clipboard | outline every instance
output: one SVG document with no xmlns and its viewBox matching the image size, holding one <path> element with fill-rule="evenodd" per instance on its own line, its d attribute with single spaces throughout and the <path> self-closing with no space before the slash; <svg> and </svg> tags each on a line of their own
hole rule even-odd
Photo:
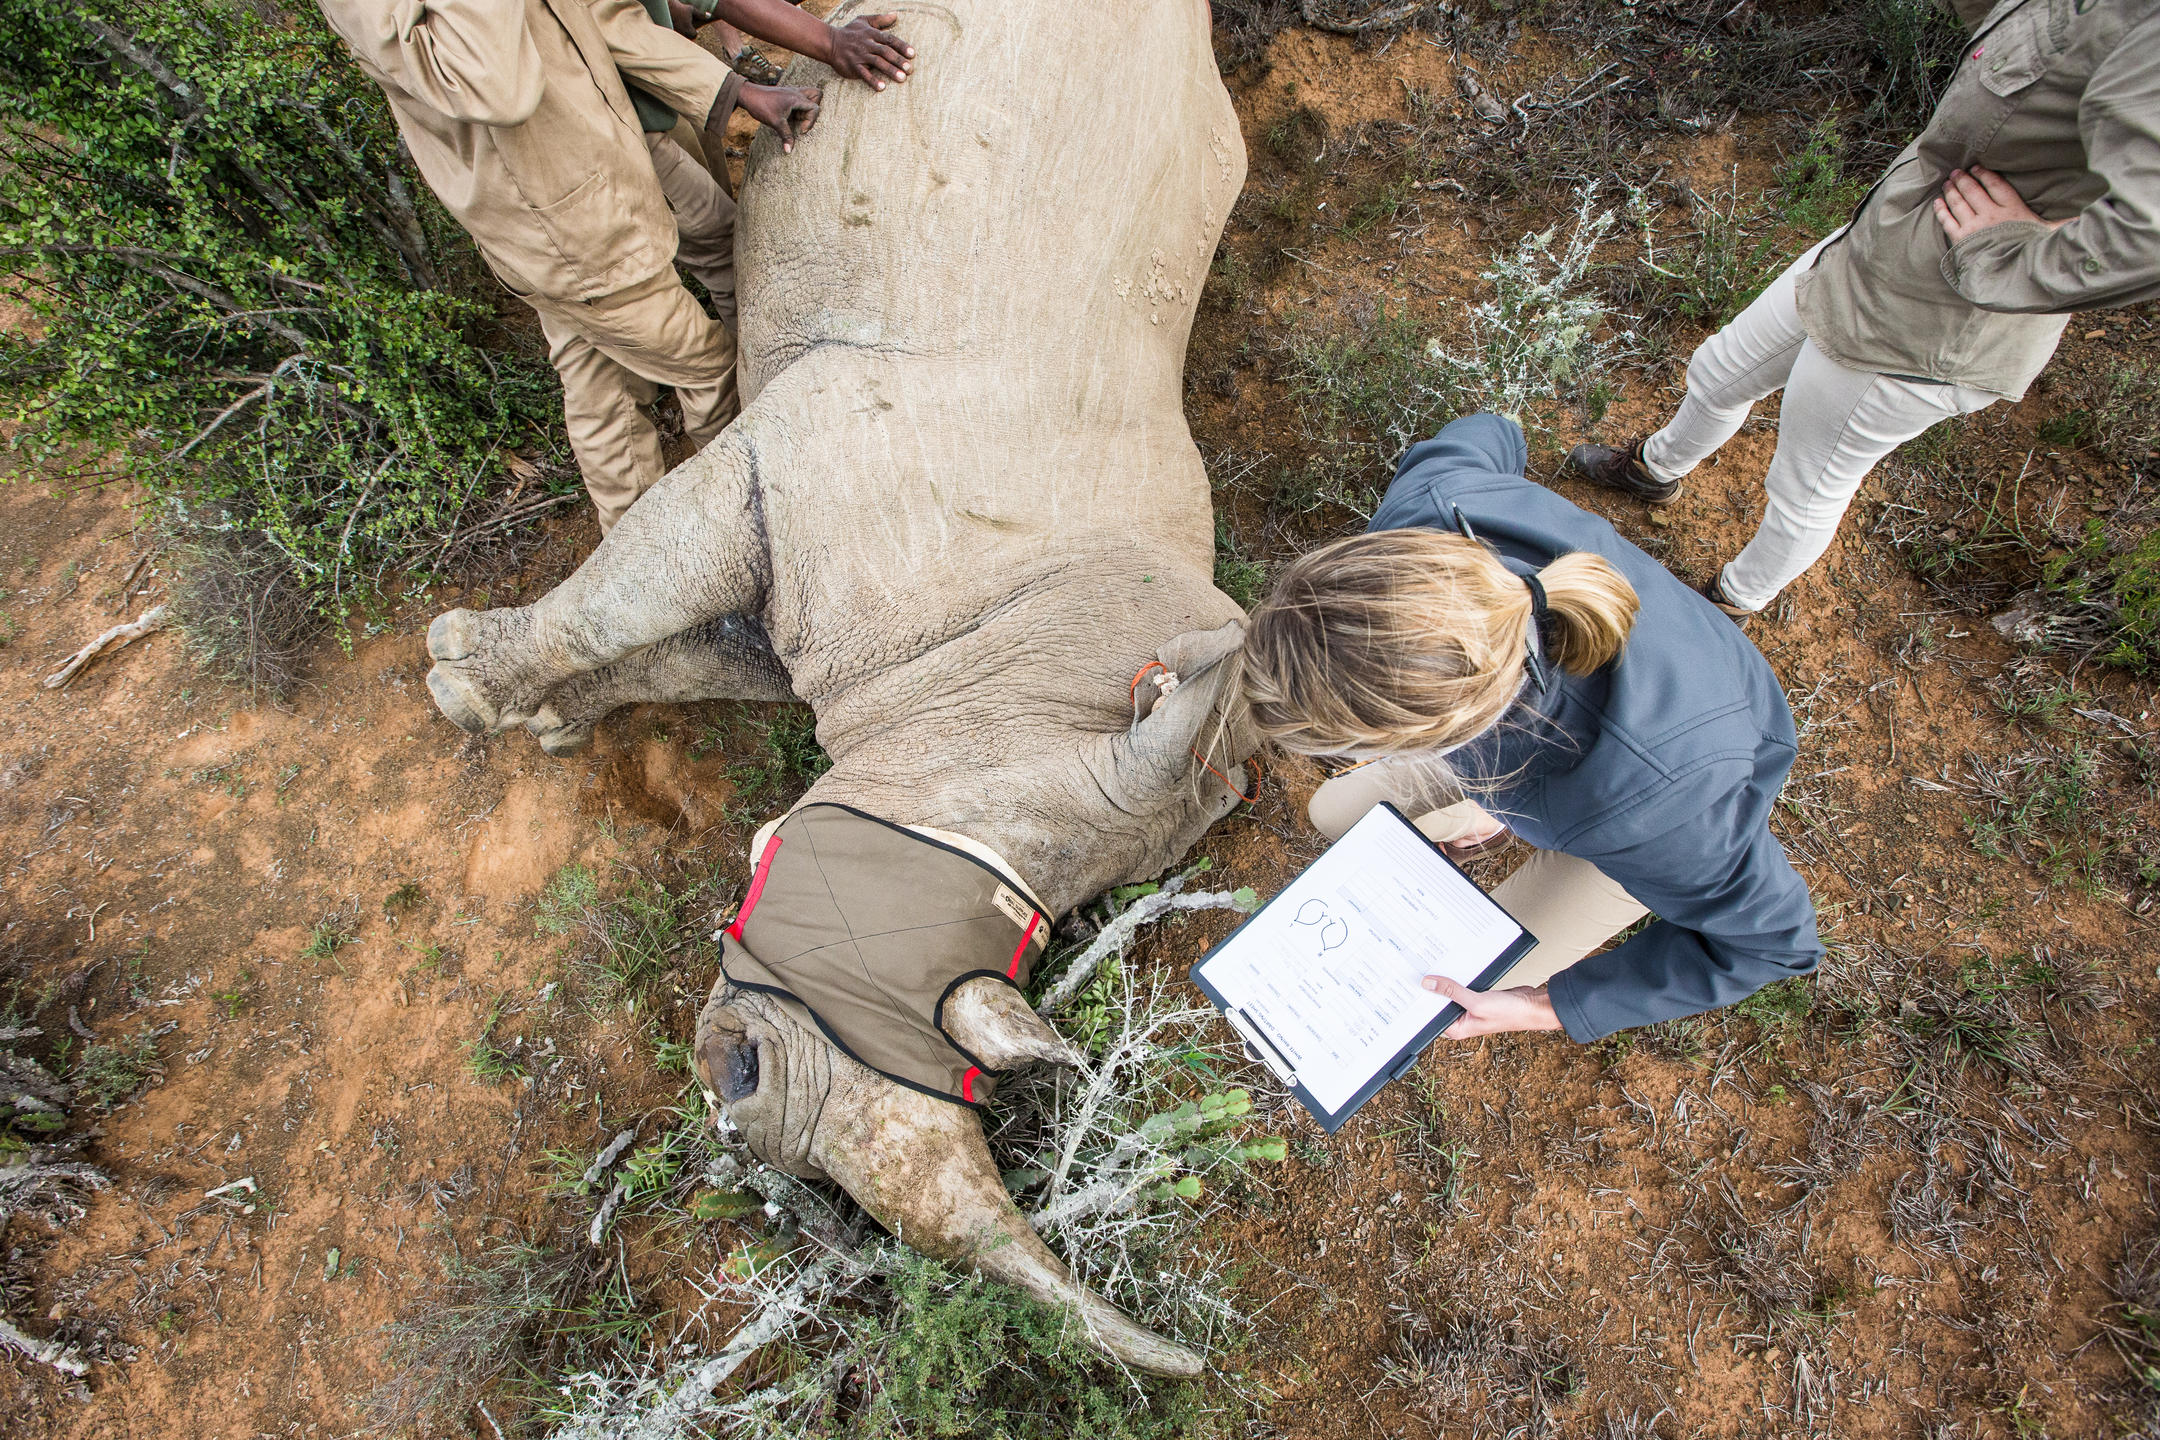
<svg viewBox="0 0 2160 1440">
<path fill-rule="evenodd" d="M 1428 962 L 1426 973 L 1453 971 L 1471 990 L 1487 990 L 1539 942 L 1475 884 L 1442 847 L 1428 839 L 1391 803 L 1372 809 L 1323 855 L 1195 963 L 1188 974 L 1238 1034 L 1248 1052 L 1281 1080 L 1330 1135 L 1381 1089 L 1413 1066 L 1426 1047 L 1464 1011 L 1422 990 L 1408 968 Z M 1462 953 L 1436 959 L 1428 937 L 1454 922 L 1471 937 Z M 1310 1069 L 1326 1081 L 1301 1072 L 1301 1056 Z"/>
</svg>

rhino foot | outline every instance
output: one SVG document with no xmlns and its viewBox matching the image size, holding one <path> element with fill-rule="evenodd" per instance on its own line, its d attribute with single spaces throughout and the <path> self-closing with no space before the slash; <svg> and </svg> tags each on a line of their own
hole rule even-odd
<svg viewBox="0 0 2160 1440">
<path fill-rule="evenodd" d="M 430 693 L 442 714 L 461 729 L 473 733 L 500 731 L 522 723 L 535 707 L 523 673 L 508 661 L 515 648 L 523 612 L 507 611 L 476 612 L 460 609 L 437 616 L 428 629 L 428 650 L 435 663 L 427 678 Z"/>
<path fill-rule="evenodd" d="M 544 753 L 556 758 L 567 758 L 582 752 L 591 744 L 593 737 L 593 723 L 588 720 L 572 720 L 562 715 L 551 703 L 541 707 L 525 724 L 525 728 L 534 735 Z"/>
</svg>

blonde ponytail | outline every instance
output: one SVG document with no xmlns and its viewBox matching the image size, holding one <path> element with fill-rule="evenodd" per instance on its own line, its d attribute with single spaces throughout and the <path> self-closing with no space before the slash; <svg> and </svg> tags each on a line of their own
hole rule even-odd
<svg viewBox="0 0 2160 1440">
<path fill-rule="evenodd" d="M 1626 580 L 1604 558 L 1589 552 L 1571 552 L 1557 557 L 1537 573 L 1546 593 L 1549 615 L 1554 622 L 1549 659 L 1572 675 L 1585 677 L 1620 655 L 1639 609 L 1639 599 Z"/>
<path fill-rule="evenodd" d="M 1491 727 L 1508 710 L 1521 686 L 1534 608 L 1529 587 L 1485 547 L 1458 534 L 1405 528 L 1334 541 L 1294 561 L 1250 620 L 1239 680 L 1255 721 L 1266 737 L 1293 751 L 1315 754 L 1382 754 L 1437 750 L 1465 742 Z M 1562 555 L 1540 572 L 1551 621 L 1551 659 L 1573 674 L 1588 674 L 1620 653 L 1638 608 L 1635 593 L 1608 563 L 1593 554 Z"/>
</svg>

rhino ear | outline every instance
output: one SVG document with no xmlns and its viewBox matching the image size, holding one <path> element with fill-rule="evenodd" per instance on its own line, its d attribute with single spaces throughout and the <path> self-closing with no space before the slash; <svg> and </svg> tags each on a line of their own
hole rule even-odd
<svg viewBox="0 0 2160 1440">
<path fill-rule="evenodd" d="M 1160 790 L 1201 768 L 1196 754 L 1208 754 L 1217 769 L 1226 772 L 1251 749 L 1249 726 L 1244 723 L 1242 699 L 1234 687 L 1236 660 L 1246 632 L 1243 620 L 1234 620 L 1214 630 L 1186 632 L 1172 638 L 1157 652 L 1161 668 L 1144 677 L 1135 701 L 1139 717 L 1128 734 L 1118 737 L 1113 747 L 1113 767 L 1130 794 L 1144 794 Z M 1154 682 L 1166 673 L 1177 678 L 1168 690 Z"/>
<path fill-rule="evenodd" d="M 949 1038 L 988 1068 L 1001 1071 L 1037 1061 L 1073 1068 L 1084 1066 L 1084 1057 L 1029 1006 L 1023 996 L 1010 985 L 985 975 L 965 982 L 945 1000 L 939 1019 Z"/>
</svg>

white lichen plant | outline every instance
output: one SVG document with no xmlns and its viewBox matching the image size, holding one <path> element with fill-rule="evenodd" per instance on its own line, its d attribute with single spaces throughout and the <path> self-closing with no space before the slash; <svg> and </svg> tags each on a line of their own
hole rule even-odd
<svg viewBox="0 0 2160 1440">
<path fill-rule="evenodd" d="M 1426 356 L 1439 372 L 1438 384 L 1461 411 L 1487 410 L 1519 418 L 1530 429 L 1550 423 L 1555 401 L 1582 403 L 1591 399 L 1617 364 L 1640 349 L 1634 330 L 1621 326 L 1590 284 L 1598 249 L 1616 225 L 1614 213 L 1598 206 L 1598 186 L 1579 189 L 1571 220 L 1522 236 L 1511 253 L 1497 258 L 1480 276 L 1491 292 L 1468 312 L 1467 344 L 1453 349 L 1436 337 L 1427 341 Z"/>
<path fill-rule="evenodd" d="M 1082 1072 L 1037 1071 L 1008 1080 L 985 1120 L 989 1144 L 1023 1213 L 1085 1283 L 1158 1332 L 1219 1358 L 1249 1329 L 1224 1252 L 1201 1238 L 1208 1219 L 1237 1192 L 1248 1166 L 1285 1157 L 1281 1138 L 1251 1136 L 1251 1096 L 1230 1079 L 1253 1073 L 1206 1005 L 1191 1005 L 1166 978 L 1131 976 L 1121 954 L 1140 925 L 1175 911 L 1253 908 L 1251 891 L 1182 893 L 1182 877 L 1124 902 L 1094 943 L 1074 956 L 1044 1002 L 1089 1051 L 1092 1063 Z M 691 1433 L 747 1439 L 809 1433 L 843 1381 L 889 1342 L 896 1285 L 910 1283 L 951 1290 L 971 1283 L 924 1261 L 869 1225 L 843 1197 L 758 1164 L 708 1125 L 702 1178 L 726 1209 L 761 1209 L 765 1235 L 728 1256 L 697 1286 L 706 1299 L 655 1364 L 565 1377 L 556 1385 L 555 1440 L 668 1440 Z M 741 1317 L 719 1348 L 687 1338 L 730 1310 Z M 736 1379 L 756 1354 L 785 1341 L 788 1364 L 753 1367 L 749 1386 Z"/>
</svg>

